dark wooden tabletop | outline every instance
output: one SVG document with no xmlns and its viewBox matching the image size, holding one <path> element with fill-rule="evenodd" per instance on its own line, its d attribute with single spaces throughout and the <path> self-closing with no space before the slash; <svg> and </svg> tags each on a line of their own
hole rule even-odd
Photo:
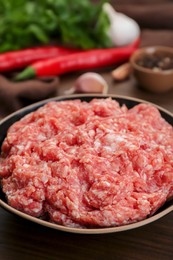
<svg viewBox="0 0 173 260">
<path fill-rule="evenodd" d="M 96 235 L 85 235 L 69 233 L 51 229 L 33 223 L 7 212 L 1 208 L 0 211 L 0 259 L 5 260 L 15 260 L 19 259 L 26 260 L 34 259 L 47 260 L 55 260 L 67 260 L 65 259 L 74 260 L 83 260 L 126 259 L 131 260 L 129 259 L 164 260 L 173 259 L 173 212 L 154 222 L 145 226 L 132 230 L 116 233 Z M 122 83 L 115 83 L 111 77 L 110 70 L 101 72 L 109 85 L 109 93 L 121 95 L 127 95 L 133 97 L 141 98 L 155 103 L 173 112 L 173 90 L 164 94 L 154 94 L 146 92 L 138 87 L 133 77 Z M 65 89 L 67 89 L 72 86 L 77 74 L 62 76 L 59 89 L 59 95 L 63 94 Z"/>
</svg>

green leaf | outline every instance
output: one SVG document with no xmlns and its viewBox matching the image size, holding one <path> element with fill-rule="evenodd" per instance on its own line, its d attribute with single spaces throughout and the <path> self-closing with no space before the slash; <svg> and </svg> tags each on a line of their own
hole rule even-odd
<svg viewBox="0 0 173 260">
<path fill-rule="evenodd" d="M 34 35 L 36 39 L 43 43 L 47 43 L 49 42 L 49 38 L 48 37 L 42 28 L 35 24 L 33 24 L 29 25 L 29 27 L 27 28 L 28 32 L 30 32 Z"/>
<path fill-rule="evenodd" d="M 32 0 L 1 0 L 0 9 L 0 51 L 19 49 L 35 45 L 47 44 L 50 42 L 61 43 L 65 45 L 79 47 L 85 49 L 104 47 L 109 47 L 111 44 L 106 32 L 109 25 L 109 21 L 103 12 L 102 7 L 102 3 L 105 1 L 100 1 L 97 5 L 88 0 Z"/>
</svg>

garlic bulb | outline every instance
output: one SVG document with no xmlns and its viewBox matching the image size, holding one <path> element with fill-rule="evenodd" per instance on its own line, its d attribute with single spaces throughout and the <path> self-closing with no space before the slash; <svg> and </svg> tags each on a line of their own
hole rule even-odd
<svg viewBox="0 0 173 260">
<path fill-rule="evenodd" d="M 122 13 L 116 12 L 114 8 L 108 3 L 104 3 L 106 4 L 103 4 L 103 8 L 104 12 L 108 15 L 110 22 L 110 27 L 107 33 L 108 33 L 108 35 L 112 41 L 113 45 L 118 46 L 122 46 L 127 45 L 131 43 L 139 37 L 140 33 L 140 29 L 136 21 Z"/>
</svg>

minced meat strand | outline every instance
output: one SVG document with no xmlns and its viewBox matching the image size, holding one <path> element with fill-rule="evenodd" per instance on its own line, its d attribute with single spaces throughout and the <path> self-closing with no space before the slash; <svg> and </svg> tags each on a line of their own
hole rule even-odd
<svg viewBox="0 0 173 260">
<path fill-rule="evenodd" d="M 0 161 L 0 173 L 3 191 L 6 195 L 9 205 L 32 216 L 39 217 L 48 216 L 48 221 L 71 227 L 89 228 L 94 227 L 108 227 L 124 225 L 142 220 L 150 216 L 169 199 L 173 196 L 173 128 L 161 116 L 157 108 L 150 104 L 139 104 L 129 110 L 124 104 L 121 108 L 117 101 L 108 98 L 106 99 L 93 99 L 90 103 L 78 100 L 51 102 L 26 116 L 11 126 L 3 143 Z"/>
</svg>

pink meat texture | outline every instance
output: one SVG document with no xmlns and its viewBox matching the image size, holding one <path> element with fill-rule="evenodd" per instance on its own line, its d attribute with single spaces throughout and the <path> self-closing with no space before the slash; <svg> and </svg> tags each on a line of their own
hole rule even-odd
<svg viewBox="0 0 173 260">
<path fill-rule="evenodd" d="M 48 221 L 70 227 L 86 228 L 109 227 L 130 224 L 144 219 L 150 216 L 169 199 L 173 196 L 173 128 L 161 116 L 157 108 L 150 104 L 139 104 L 129 110 L 125 105 L 120 106 L 118 102 L 109 98 L 94 99 L 89 102 L 77 100 L 50 102 L 37 110 L 29 114 L 11 126 L 3 143 L 0 161 L 0 173 L 3 190 L 6 195 L 9 205 L 32 216 L 39 217 L 48 216 Z"/>
</svg>

